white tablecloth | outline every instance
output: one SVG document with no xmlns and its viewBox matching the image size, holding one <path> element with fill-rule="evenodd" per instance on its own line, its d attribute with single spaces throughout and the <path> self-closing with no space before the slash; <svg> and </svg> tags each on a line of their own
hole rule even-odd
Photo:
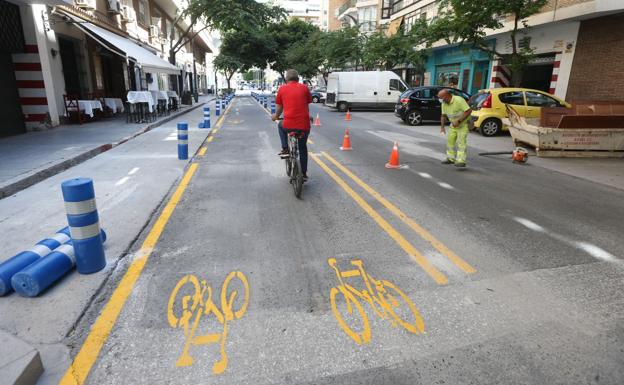
<svg viewBox="0 0 624 385">
<path fill-rule="evenodd" d="M 167 91 L 168 98 L 169 97 L 173 97 L 177 99 L 178 101 L 178 106 L 180 103 L 180 99 L 176 92 L 177 91 Z"/>
<path fill-rule="evenodd" d="M 93 110 L 96 109 L 103 111 L 103 109 L 102 105 L 100 101 L 92 100 L 78 100 L 78 105 L 80 110 L 82 110 L 88 115 L 91 117 L 95 116 L 94 115 Z"/>
<path fill-rule="evenodd" d="M 155 102 L 151 92 L 147 91 L 129 91 L 127 95 L 127 99 L 129 103 L 148 103 L 149 111 L 152 112 L 154 111 Z"/>
<path fill-rule="evenodd" d="M 104 98 L 105 103 L 106 107 L 110 108 L 113 112 L 114 113 L 120 112 L 124 112 L 124 110 L 123 101 L 119 98 Z"/>
<path fill-rule="evenodd" d="M 155 101 L 160 100 L 165 100 L 168 106 L 169 103 L 169 99 L 168 94 L 166 91 L 150 91 L 152 94 L 153 98 Z"/>
</svg>

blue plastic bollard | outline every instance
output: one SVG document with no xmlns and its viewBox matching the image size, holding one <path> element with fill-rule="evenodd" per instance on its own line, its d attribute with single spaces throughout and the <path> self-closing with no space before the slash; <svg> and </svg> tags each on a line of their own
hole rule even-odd
<svg viewBox="0 0 624 385">
<path fill-rule="evenodd" d="M 183 122 L 177 124 L 178 132 L 178 160 L 184 160 L 188 159 L 188 124 Z"/>
<path fill-rule="evenodd" d="M 271 102 L 271 113 L 274 114 L 275 114 L 276 110 L 276 107 L 275 102 L 273 99 Z"/>
<path fill-rule="evenodd" d="M 215 104 L 216 111 L 215 109 L 216 116 L 220 116 L 220 112 L 221 108 L 220 101 L 217 100 L 215 103 L 216 105 Z"/>
<path fill-rule="evenodd" d="M 68 241 L 44 257 L 38 260 L 16 274 L 12 278 L 11 283 L 16 292 L 20 295 L 26 297 L 35 297 L 72 270 L 75 265 L 76 261 L 74 249 L 71 241 Z M 100 235 L 103 244 L 106 239 L 106 234 L 102 228 Z"/>
<path fill-rule="evenodd" d="M 45 256 L 64 243 L 70 240 L 69 226 L 57 231 L 53 237 L 44 239 L 38 242 L 32 249 L 25 251 L 19 253 L 0 264 L 0 297 L 8 294 L 13 290 L 11 284 L 11 279 L 13 275 Z"/>
<path fill-rule="evenodd" d="M 210 108 L 208 107 L 204 107 L 203 110 L 203 122 L 200 122 L 198 126 L 200 128 L 210 128 Z"/>
<path fill-rule="evenodd" d="M 70 230 L 71 238 L 74 249 L 77 269 L 80 274 L 88 274 L 97 272 L 103 269 L 106 265 L 106 261 L 102 239 L 100 234 L 99 217 L 97 209 L 93 181 L 91 178 L 76 178 L 64 181 L 61 185 L 62 193 L 65 203 L 67 217 Z"/>
<path fill-rule="evenodd" d="M 263 100 L 263 106 L 266 110 L 267 106 L 267 100 L 266 96 Z"/>
</svg>

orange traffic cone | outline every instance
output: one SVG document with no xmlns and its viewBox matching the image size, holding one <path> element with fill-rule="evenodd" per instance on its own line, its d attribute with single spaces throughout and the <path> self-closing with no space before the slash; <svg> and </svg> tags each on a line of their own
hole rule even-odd
<svg viewBox="0 0 624 385">
<path fill-rule="evenodd" d="M 348 108 L 345 119 L 347 121 L 351 121 L 351 116 L 350 111 Z"/>
<path fill-rule="evenodd" d="M 385 166 L 387 168 L 393 169 L 397 169 L 401 167 L 399 163 L 399 159 L 398 146 L 397 142 L 394 142 L 393 150 L 392 150 L 389 161 Z"/>
<path fill-rule="evenodd" d="M 350 141 L 349 131 L 350 130 L 346 129 L 345 134 L 343 140 L 343 144 L 340 148 L 340 150 L 344 151 L 348 151 L 352 150 L 351 144 Z"/>
<path fill-rule="evenodd" d="M 318 112 L 317 115 L 314 121 L 313 125 L 316 126 L 321 126 L 319 114 Z"/>
</svg>

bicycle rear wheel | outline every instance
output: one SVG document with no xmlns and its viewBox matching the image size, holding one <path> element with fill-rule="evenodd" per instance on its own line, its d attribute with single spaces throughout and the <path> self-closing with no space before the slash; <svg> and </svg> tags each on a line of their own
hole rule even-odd
<svg viewBox="0 0 624 385">
<path fill-rule="evenodd" d="M 291 177 L 292 168 L 292 164 L 291 159 L 287 159 L 285 160 L 286 172 L 287 176 Z"/>
<path fill-rule="evenodd" d="M 303 184 L 303 175 L 301 171 L 300 163 L 298 159 L 294 159 L 291 176 L 291 183 L 293 186 L 294 193 L 297 198 L 300 198 L 301 196 Z"/>
</svg>

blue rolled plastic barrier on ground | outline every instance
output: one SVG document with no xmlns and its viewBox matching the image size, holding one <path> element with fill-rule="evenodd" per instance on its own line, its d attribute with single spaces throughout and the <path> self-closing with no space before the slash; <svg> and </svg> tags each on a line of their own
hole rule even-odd
<svg viewBox="0 0 624 385">
<path fill-rule="evenodd" d="M 32 249 L 25 251 L 19 253 L 0 264 L 0 296 L 4 296 L 12 291 L 11 278 L 17 273 L 28 266 L 44 257 L 50 253 L 55 249 L 70 239 L 69 226 L 57 231 L 53 237 L 44 239 L 38 242 Z"/>
<path fill-rule="evenodd" d="M 183 122 L 177 124 L 178 132 L 178 159 L 183 160 L 188 159 L 188 124 Z"/>
<path fill-rule="evenodd" d="M 101 270 L 105 267 L 106 262 L 102 239 L 100 234 L 99 217 L 97 211 L 93 182 L 91 178 L 76 178 L 62 182 L 61 187 L 65 203 L 68 222 L 75 256 L 76 266 L 79 273 L 84 274 L 94 273 Z"/>
<path fill-rule="evenodd" d="M 75 251 L 71 240 L 69 242 L 60 246 L 44 257 L 38 260 L 14 275 L 11 280 L 12 287 L 20 295 L 26 297 L 34 297 L 38 295 L 72 270 L 76 264 Z M 106 239 L 106 233 L 101 229 L 100 238 L 103 243 Z"/>
</svg>

